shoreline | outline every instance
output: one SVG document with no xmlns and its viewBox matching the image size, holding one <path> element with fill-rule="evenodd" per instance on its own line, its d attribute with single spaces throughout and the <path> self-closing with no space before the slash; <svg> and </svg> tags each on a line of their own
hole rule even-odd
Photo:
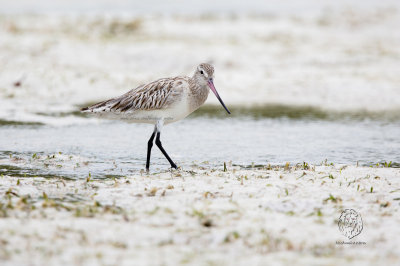
<svg viewBox="0 0 400 266">
<path fill-rule="evenodd" d="M 312 258 L 323 264 L 336 263 L 357 264 L 361 262 L 372 264 L 379 262 L 392 263 L 400 261 L 399 240 L 393 236 L 399 235 L 400 168 L 386 168 L 358 167 L 354 165 L 319 165 L 310 167 L 276 166 L 269 169 L 245 169 L 227 166 L 227 171 L 193 167 L 187 170 L 169 171 L 147 175 L 133 175 L 121 178 L 67 180 L 56 178 L 18 178 L 6 176 L 0 177 L 1 212 L 0 227 L 2 234 L 0 259 L 5 265 L 19 263 L 80 264 L 117 263 L 121 265 L 134 263 L 143 264 L 227 264 L 262 263 L 272 258 L 281 265 L 297 262 L 306 266 Z M 364 228 L 358 236 L 350 240 L 340 233 L 337 224 L 341 211 L 348 208 L 356 210 L 362 217 Z M 365 242 L 365 245 L 338 245 L 342 242 Z"/>
</svg>

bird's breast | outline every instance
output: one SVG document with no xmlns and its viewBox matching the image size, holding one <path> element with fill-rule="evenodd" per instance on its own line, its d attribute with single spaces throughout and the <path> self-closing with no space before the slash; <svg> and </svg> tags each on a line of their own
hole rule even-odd
<svg viewBox="0 0 400 266">
<path fill-rule="evenodd" d="M 188 101 L 190 113 L 196 110 L 202 105 L 204 104 L 208 97 L 209 91 L 210 90 L 206 87 L 199 87 L 191 90 L 188 94 Z"/>
</svg>

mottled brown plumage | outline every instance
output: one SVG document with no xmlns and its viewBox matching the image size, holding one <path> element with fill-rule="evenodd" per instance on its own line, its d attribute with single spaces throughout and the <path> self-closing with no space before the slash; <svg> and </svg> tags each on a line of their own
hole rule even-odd
<svg viewBox="0 0 400 266">
<path fill-rule="evenodd" d="M 195 73 L 192 77 L 181 76 L 170 78 L 162 78 L 147 84 L 142 85 L 118 97 L 103 101 L 82 109 L 82 111 L 96 113 L 103 112 L 126 113 L 141 110 L 147 111 L 167 108 L 175 102 L 180 100 L 184 93 L 185 88 L 186 86 L 189 98 L 189 108 L 192 112 L 202 105 L 208 97 L 209 89 L 206 83 L 202 81 L 202 76 L 198 74 L 203 71 L 205 78 L 212 78 L 214 74 L 214 69 L 212 65 L 206 63 L 202 63 L 198 67 Z"/>
<path fill-rule="evenodd" d="M 104 101 L 83 109 L 83 111 L 98 112 L 131 112 L 137 110 L 143 110 L 148 111 L 158 109 L 166 108 L 172 104 L 175 101 L 179 100 L 182 95 L 183 89 L 181 85 L 188 82 L 188 77 L 175 77 L 173 78 L 163 78 L 150 83 L 138 87 L 129 91 L 121 96 Z"/>
<path fill-rule="evenodd" d="M 90 113 L 115 119 L 122 119 L 131 122 L 155 124 L 154 132 L 148 142 L 148 149 L 146 167 L 147 171 L 149 168 L 151 148 L 155 137 L 156 137 L 156 144 L 164 155 L 168 160 L 173 168 L 178 168 L 163 148 L 159 139 L 162 126 L 182 119 L 200 107 L 206 100 L 211 89 L 228 113 L 230 113 L 219 96 L 214 86 L 213 80 L 214 76 L 214 69 L 212 65 L 205 63 L 201 63 L 196 69 L 195 74 L 191 77 L 181 76 L 170 78 L 163 78 L 147 84 L 135 88 L 122 95 L 93 105 L 82 109 L 83 112 Z"/>
</svg>

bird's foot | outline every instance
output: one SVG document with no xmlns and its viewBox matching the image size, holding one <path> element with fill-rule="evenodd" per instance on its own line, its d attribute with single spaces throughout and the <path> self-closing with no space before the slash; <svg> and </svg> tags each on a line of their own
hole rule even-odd
<svg viewBox="0 0 400 266">
<path fill-rule="evenodd" d="M 171 168 L 177 169 L 178 168 L 176 164 L 175 163 L 171 163 Z"/>
</svg>

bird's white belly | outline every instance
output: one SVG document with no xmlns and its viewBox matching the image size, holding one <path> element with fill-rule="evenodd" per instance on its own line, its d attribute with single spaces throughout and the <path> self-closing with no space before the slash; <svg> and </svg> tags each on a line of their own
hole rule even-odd
<svg viewBox="0 0 400 266">
<path fill-rule="evenodd" d="M 137 110 L 123 114 L 121 113 L 117 116 L 120 116 L 119 119 L 129 122 L 138 123 L 146 123 L 155 124 L 158 120 L 163 120 L 165 124 L 175 122 L 184 118 L 190 114 L 190 110 L 187 97 L 183 96 L 180 100 L 174 103 L 170 106 L 166 108 L 153 110 Z"/>
</svg>

